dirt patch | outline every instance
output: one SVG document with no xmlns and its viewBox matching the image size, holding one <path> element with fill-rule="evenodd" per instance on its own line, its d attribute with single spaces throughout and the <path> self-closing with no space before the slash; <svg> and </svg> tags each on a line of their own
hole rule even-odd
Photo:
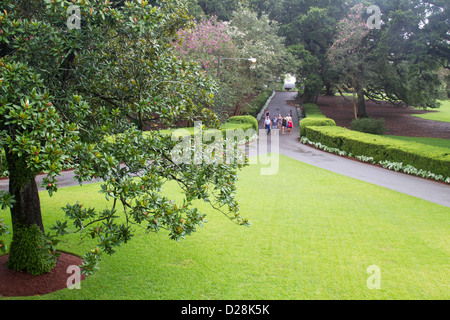
<svg viewBox="0 0 450 320">
<path fill-rule="evenodd" d="M 388 129 L 386 135 L 394 135 L 416 137 L 425 137 L 450 139 L 450 123 L 422 119 L 411 115 L 429 113 L 435 111 L 423 111 L 408 107 L 397 107 L 387 103 L 382 103 L 378 104 L 367 100 L 366 105 L 367 112 L 369 116 L 377 119 L 382 117 L 385 121 L 385 124 Z M 319 108 L 325 116 L 334 120 L 338 126 L 349 128 L 352 120 L 354 118 L 353 103 L 339 96 L 320 96 L 317 102 Z"/>
<path fill-rule="evenodd" d="M 59 256 L 55 267 L 49 272 L 42 275 L 36 276 L 23 272 L 19 272 L 8 268 L 7 265 L 8 255 L 0 256 L 0 296 L 9 297 L 20 297 L 42 295 L 61 290 L 67 288 L 67 280 L 73 273 L 71 272 L 67 273 L 68 267 L 74 265 L 76 266 L 81 264 L 82 260 L 80 257 L 70 254 L 62 252 L 60 258 Z M 84 280 L 85 276 L 81 274 L 80 279 Z"/>
</svg>

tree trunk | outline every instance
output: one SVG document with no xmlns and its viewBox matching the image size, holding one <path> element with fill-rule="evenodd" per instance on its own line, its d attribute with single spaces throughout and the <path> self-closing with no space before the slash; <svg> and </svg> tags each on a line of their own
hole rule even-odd
<svg viewBox="0 0 450 320">
<path fill-rule="evenodd" d="M 358 118 L 367 118 L 368 116 L 366 109 L 366 107 L 364 89 L 363 82 L 364 84 L 364 76 L 363 65 L 359 64 L 357 68 L 358 72 L 357 71 L 356 82 L 356 87 L 355 87 L 357 95 L 358 101 L 358 115 L 357 113 Z"/>
<path fill-rule="evenodd" d="M 357 89 L 358 107 L 358 118 L 367 118 L 368 116 L 366 109 L 365 97 L 364 90 L 359 83 L 358 85 L 357 83 Z"/>
<path fill-rule="evenodd" d="M 354 119 L 356 120 L 358 119 L 357 110 L 357 92 L 356 94 L 357 81 L 354 75 L 352 79 L 353 83 L 353 88 L 352 99 L 353 107 Z"/>
<path fill-rule="evenodd" d="M 355 93 L 353 93 L 352 101 L 353 103 L 353 107 L 354 119 L 356 120 L 358 119 L 358 115 L 357 110 L 358 110 L 357 103 L 357 97 Z"/>
<path fill-rule="evenodd" d="M 35 181 L 35 175 L 26 166 L 25 160 L 5 150 L 9 173 L 9 193 L 14 196 L 15 202 L 10 210 L 11 214 L 13 235 L 8 260 L 8 267 L 15 270 L 27 272 L 34 275 L 42 274 L 50 271 L 55 266 L 55 260 L 49 259 L 48 252 L 43 249 L 47 246 L 44 234 L 44 227 L 42 219 L 40 201 L 37 185 Z"/>
<path fill-rule="evenodd" d="M 325 83 L 326 92 L 326 96 L 334 96 L 334 94 L 335 94 L 333 89 L 333 85 L 329 83 Z"/>
<path fill-rule="evenodd" d="M 13 227 L 18 225 L 25 226 L 37 225 L 42 232 L 44 232 L 44 228 L 41 213 L 40 200 L 37 185 L 35 181 L 35 175 L 27 168 L 24 160 L 6 151 L 6 157 L 8 165 L 9 177 L 9 193 L 14 196 L 14 200 L 16 201 L 11 209 L 11 215 Z"/>
</svg>

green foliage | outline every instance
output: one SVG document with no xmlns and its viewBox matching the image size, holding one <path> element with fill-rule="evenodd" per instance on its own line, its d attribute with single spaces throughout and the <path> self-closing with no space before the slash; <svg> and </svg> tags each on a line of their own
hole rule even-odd
<svg viewBox="0 0 450 320">
<path fill-rule="evenodd" d="M 241 6 L 231 12 L 231 20 L 226 23 L 221 21 L 215 16 L 203 19 L 197 22 L 193 28 L 182 29 L 178 33 L 180 39 L 175 43 L 180 59 L 197 62 L 207 74 L 218 80 L 217 90 L 214 94 L 214 104 L 209 107 L 218 115 L 221 120 L 225 120 L 230 116 L 251 112 L 255 110 L 248 110 L 247 102 L 255 93 L 264 90 L 266 85 L 272 82 L 286 72 L 294 62 L 292 57 L 286 49 L 283 39 L 278 34 L 278 24 L 274 21 L 270 20 L 267 15 L 258 15 L 249 9 Z M 212 9 L 216 4 L 208 1 L 207 9 Z M 247 60 L 257 56 L 256 64 Z"/>
<path fill-rule="evenodd" d="M 210 109 L 216 89 L 216 83 L 194 63 L 176 58 L 173 48 L 177 30 L 188 27 L 190 20 L 183 2 L 179 0 L 143 2 L 77 1 L 82 17 L 81 29 L 69 29 L 66 23 L 71 2 L 60 0 L 30 2 L 7 0 L 0 3 L 0 146 L 5 152 L 11 185 L 16 186 L 15 193 L 3 192 L 0 198 L 2 208 L 11 207 L 12 217 L 15 209 L 31 203 L 39 207 L 37 190 L 33 189 L 31 199 L 20 196 L 21 187 L 33 183 L 35 174 L 46 173 L 43 184 L 51 195 L 58 190 L 57 177 L 65 166 L 75 168 L 75 178 L 80 184 L 101 178 L 101 192 L 109 202 L 107 208 L 87 210 L 80 209 L 83 204 L 79 202 L 65 206 L 66 220 L 57 222 L 52 230 L 59 236 L 73 233 L 94 236 L 98 242 L 96 248 L 86 254 L 84 264 L 85 273 L 91 273 L 103 253 L 112 254 L 116 246 L 126 243 L 131 238 L 136 224 L 149 231 L 168 229 L 172 240 L 181 240 L 201 225 L 204 214 L 195 209 L 194 200 L 203 200 L 237 224 L 248 225 L 248 221 L 240 216 L 238 203 L 235 197 L 237 173 L 246 163 L 208 164 L 175 163 L 170 155 L 178 142 L 156 131 L 144 135 L 144 130 L 158 126 L 173 128 L 180 122 L 201 121 L 209 128 L 220 128 L 220 121 Z M 181 185 L 184 197 L 179 203 L 163 195 L 162 184 L 167 181 L 175 181 Z M 44 257 L 37 255 L 29 262 L 42 271 L 49 265 Z M 11 247 L 12 266 L 18 268 L 23 259 L 21 252 Z M 30 248 L 35 248 L 41 241 L 36 232 L 28 239 Z M 206 149 L 200 149 L 202 158 L 207 155 Z M 91 234 L 96 225 L 101 231 Z M 38 266 L 40 257 L 45 267 Z M 117 211 L 120 205 L 125 211 Z"/>
<path fill-rule="evenodd" d="M 320 92 L 323 87 L 323 80 L 316 74 L 310 74 L 306 80 L 304 82 L 304 91 L 303 98 L 305 102 L 315 102 Z"/>
<path fill-rule="evenodd" d="M 43 88 L 43 82 L 39 75 L 31 70 L 27 64 L 12 61 L 9 57 L 0 58 L 0 75 L 2 79 L 0 106 L 0 110 L 3 117 L 0 121 L 0 134 L 1 140 L 0 144 L 3 149 L 26 162 L 27 168 L 14 168 L 19 162 L 6 162 L 8 171 L 17 174 L 16 178 L 20 181 L 24 180 L 27 171 L 34 175 L 47 172 L 42 184 L 51 193 L 57 190 L 56 178 L 62 170 L 65 163 L 70 161 L 70 157 L 79 139 L 77 135 L 77 124 L 63 121 L 61 115 L 53 105 L 49 94 Z M 79 107 L 77 102 L 73 100 L 73 107 Z"/>
<path fill-rule="evenodd" d="M 436 100 L 441 94 L 443 86 L 438 74 L 443 65 L 448 65 L 448 58 L 449 42 L 442 39 L 448 39 L 448 27 L 444 28 L 440 23 L 436 23 L 449 8 L 441 3 L 424 3 L 420 1 L 401 1 L 395 4 L 389 1 L 379 0 L 372 3 L 380 7 L 382 14 L 381 28 L 371 30 L 366 27 L 367 17 L 365 3 L 359 3 L 350 9 L 346 17 L 339 22 L 333 45 L 328 52 L 330 66 L 336 78 L 335 83 L 339 89 L 354 88 L 358 95 L 358 115 L 367 116 L 364 101 L 364 97 L 376 99 L 383 93 L 384 99 L 394 104 L 404 103 L 408 105 L 424 107 L 436 107 Z M 433 50 L 431 42 L 436 46 Z"/>
<path fill-rule="evenodd" d="M 437 175 L 441 175 L 445 177 L 450 177 L 450 155 L 447 148 L 435 147 L 409 141 L 400 141 L 386 137 L 353 131 L 340 127 L 316 127 L 310 126 L 305 128 L 304 134 L 310 141 L 319 142 L 331 148 L 336 148 L 344 151 L 350 154 L 371 157 L 377 162 L 387 160 L 391 162 L 401 163 L 413 166 L 419 170 L 430 171 Z"/>
<path fill-rule="evenodd" d="M 373 157 L 362 155 L 354 155 L 345 151 L 325 145 L 320 142 L 311 142 L 307 137 L 302 137 L 301 140 L 302 143 L 312 145 L 319 149 L 323 150 L 327 152 L 336 154 L 340 156 L 352 157 L 362 162 L 381 165 L 384 168 L 398 172 L 402 172 L 407 174 L 414 175 L 443 182 L 450 184 L 450 177 L 445 178 L 445 176 L 436 174 L 428 170 L 418 169 L 413 166 L 409 164 L 405 165 L 401 162 L 394 162 L 387 160 L 380 161 L 376 162 Z"/>
<path fill-rule="evenodd" d="M 8 267 L 18 271 L 27 272 L 33 275 L 40 275 L 48 272 L 53 268 L 56 263 L 56 258 L 58 254 L 55 253 L 55 247 L 57 243 L 56 239 L 49 240 L 35 224 L 30 226 L 15 226 L 14 231 L 14 235 L 9 254 Z"/>
<path fill-rule="evenodd" d="M 310 126 L 336 126 L 335 120 L 326 118 L 315 103 L 308 103 L 303 105 L 303 112 L 306 117 L 301 120 L 299 124 L 300 132 L 300 136 L 303 137 L 306 133 L 305 129 Z"/>
<path fill-rule="evenodd" d="M 352 120 L 350 129 L 356 131 L 373 134 L 379 135 L 383 135 L 387 130 L 384 123 L 385 123 L 384 119 L 380 118 L 381 119 L 367 118 L 363 118 L 361 119 L 356 119 Z"/>
<path fill-rule="evenodd" d="M 304 87 L 303 98 L 303 102 L 314 102 L 324 85 L 329 87 L 333 84 L 334 76 L 329 70 L 329 64 L 326 57 L 327 50 L 331 47 L 336 30 L 337 21 L 341 19 L 346 11 L 347 5 L 344 0 L 333 1 L 296 0 L 292 1 L 283 1 L 283 13 L 276 18 L 281 24 L 280 30 L 282 35 L 286 38 L 286 44 L 299 63 L 296 72 L 298 83 L 297 87 Z"/>
<path fill-rule="evenodd" d="M 318 107 L 317 104 L 311 103 L 307 103 L 303 105 L 303 112 L 307 118 L 326 118 Z"/>
<path fill-rule="evenodd" d="M 4 223 L 4 219 L 1 219 L 0 217 L 0 237 L 3 237 L 9 234 L 10 233 L 9 229 L 10 229 L 8 225 Z M 7 246 L 4 240 L 0 239 L 0 253 L 4 253 L 7 249 Z M 3 195 L 2 192 L 0 192 L 0 195 Z"/>
<path fill-rule="evenodd" d="M 233 17 L 230 23 L 230 27 L 229 32 L 240 53 L 243 57 L 253 57 L 258 60 L 249 67 L 250 71 L 249 75 L 251 80 L 251 85 L 256 89 L 263 89 L 266 84 L 273 79 L 277 79 L 287 72 L 291 71 L 295 64 L 293 58 L 287 49 L 284 42 L 284 38 L 279 36 L 279 30 L 280 26 L 278 22 L 270 19 L 268 15 L 264 14 L 259 15 L 246 7 L 241 6 L 233 13 Z"/>
<path fill-rule="evenodd" d="M 228 120 L 228 122 L 233 123 L 246 123 L 251 124 L 253 129 L 256 131 L 258 130 L 258 122 L 255 117 L 251 116 L 233 116 L 235 117 L 230 117 Z"/>
<path fill-rule="evenodd" d="M 309 117 L 301 120 L 299 124 L 300 130 L 300 136 L 302 136 L 306 135 L 306 128 L 308 127 L 315 126 L 336 126 L 336 122 L 332 119 L 324 118 L 309 118 Z"/>
<path fill-rule="evenodd" d="M 428 113 L 422 114 L 414 114 L 413 116 L 429 120 L 445 122 L 450 123 L 450 100 L 442 100 L 438 102 L 440 103 L 440 105 L 438 109 L 434 109 Z"/>
<path fill-rule="evenodd" d="M 239 6 L 239 0 L 220 1 L 222 0 L 197 0 L 198 4 L 206 15 L 215 15 L 220 19 L 226 21 L 232 19 L 232 14 Z"/>
<path fill-rule="evenodd" d="M 254 101 L 252 101 L 251 105 L 250 103 L 244 111 L 244 113 L 248 114 L 256 118 L 261 111 L 264 106 L 273 93 L 272 89 L 267 89 L 263 91 L 262 91 Z"/>
</svg>

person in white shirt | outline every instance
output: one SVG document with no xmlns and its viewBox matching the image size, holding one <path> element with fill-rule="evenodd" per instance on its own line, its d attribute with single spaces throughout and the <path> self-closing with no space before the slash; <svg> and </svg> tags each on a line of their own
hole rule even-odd
<svg viewBox="0 0 450 320">
<path fill-rule="evenodd" d="M 267 116 L 265 120 L 265 127 L 267 134 L 270 134 L 271 130 L 271 126 L 272 122 L 269 116 Z"/>
</svg>

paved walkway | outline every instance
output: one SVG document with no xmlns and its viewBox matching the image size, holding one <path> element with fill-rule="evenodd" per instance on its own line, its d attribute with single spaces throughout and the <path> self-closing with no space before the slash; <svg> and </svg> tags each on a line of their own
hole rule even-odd
<svg viewBox="0 0 450 320">
<path fill-rule="evenodd" d="M 298 115 L 295 109 L 286 103 L 290 100 L 295 100 L 296 92 L 277 92 L 268 107 L 271 116 L 281 113 L 283 117 L 292 111 L 294 122 L 294 128 L 291 135 L 280 136 L 280 149 L 279 153 L 297 160 L 340 174 L 377 185 L 446 206 L 450 207 L 450 186 L 444 184 L 389 170 L 330 154 L 302 144 L 299 141 Z M 264 128 L 262 121 L 259 128 Z M 253 143 L 251 147 L 255 148 L 256 143 Z"/>
<path fill-rule="evenodd" d="M 295 99 L 296 92 L 277 92 L 269 105 L 269 110 L 272 116 L 280 113 L 284 116 L 292 112 L 294 123 L 294 128 L 291 135 L 280 136 L 280 148 L 279 153 L 305 163 L 318 167 L 343 175 L 367 182 L 423 199 L 449 207 L 450 207 L 450 186 L 440 183 L 423 179 L 413 176 L 400 173 L 330 154 L 302 144 L 299 141 L 299 137 L 298 118 L 296 110 L 287 104 L 287 101 Z M 62 187 L 78 184 L 72 180 L 74 176 L 73 172 L 65 172 L 59 182 L 59 186 Z M 0 180 L 0 190 L 8 190 L 8 180 Z M 255 142 L 250 144 L 250 148 L 257 148 L 257 143 Z M 260 127 L 262 130 L 265 126 L 261 120 Z M 38 176 L 36 180 L 39 184 L 42 177 Z"/>
</svg>

